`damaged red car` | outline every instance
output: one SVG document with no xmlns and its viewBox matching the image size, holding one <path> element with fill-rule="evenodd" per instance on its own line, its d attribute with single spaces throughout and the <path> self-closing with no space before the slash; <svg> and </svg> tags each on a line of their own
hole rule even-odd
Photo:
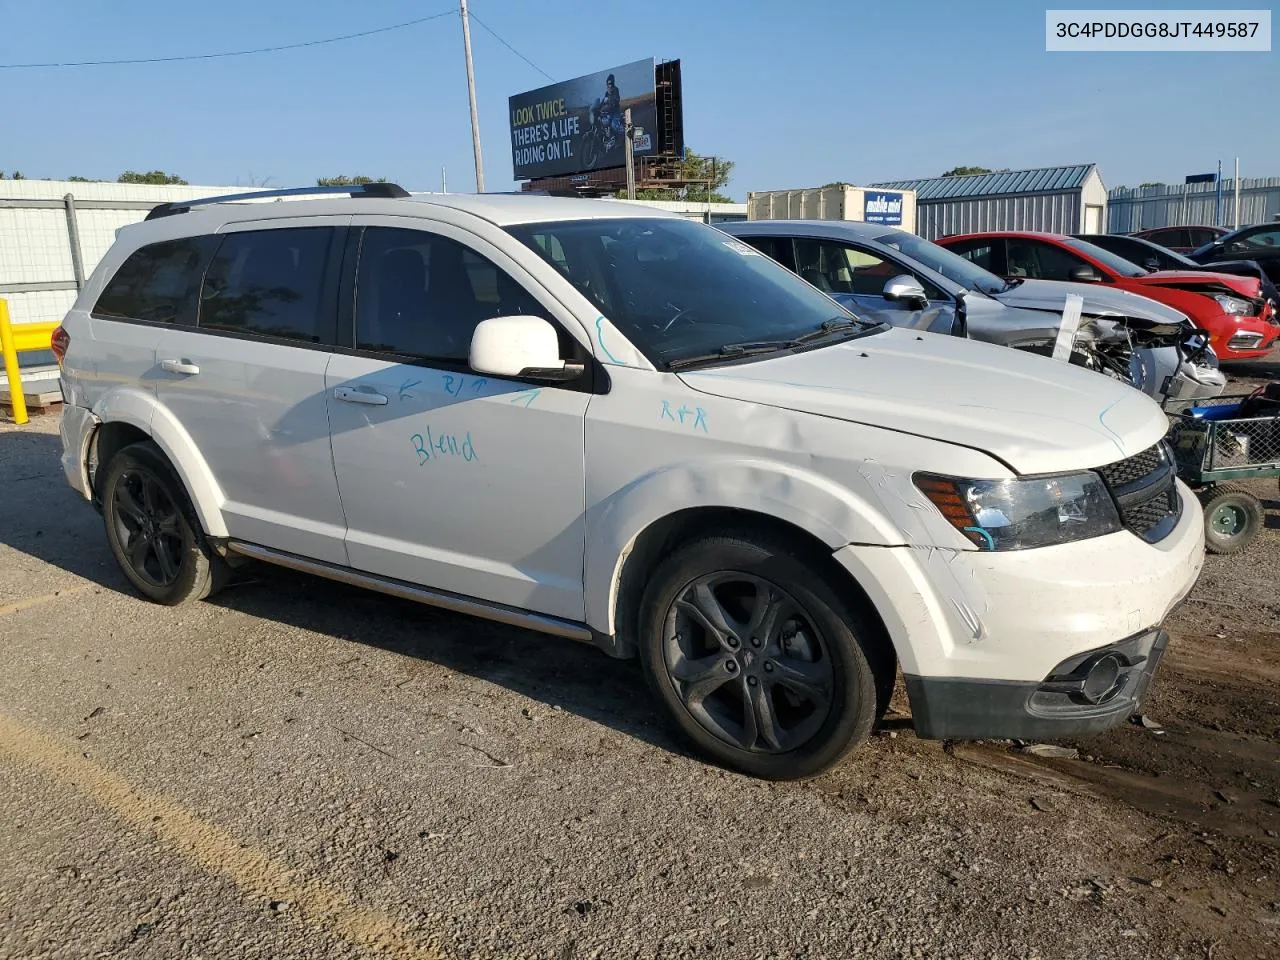
<svg viewBox="0 0 1280 960">
<path fill-rule="evenodd" d="M 1220 359 L 1229 360 L 1260 358 L 1268 354 L 1280 336 L 1280 323 L 1257 278 L 1199 271 L 1149 271 L 1087 241 L 1056 234 L 1014 231 L 998 231 L 945 237 L 936 241 L 990 271 L 1013 281 L 1022 278 L 1105 284 L 1153 299 L 1183 312 L 1200 329 L 1208 333 L 1213 350 Z"/>
</svg>

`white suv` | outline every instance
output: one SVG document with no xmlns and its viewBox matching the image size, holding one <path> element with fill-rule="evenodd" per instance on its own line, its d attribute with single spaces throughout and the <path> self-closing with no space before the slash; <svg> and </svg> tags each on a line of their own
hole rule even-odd
<svg viewBox="0 0 1280 960">
<path fill-rule="evenodd" d="M 792 778 L 822 771 L 868 735 L 885 708 L 901 665 L 917 732 L 928 738 L 1053 737 L 1099 731 L 1128 717 L 1145 691 L 1166 642 L 1160 623 L 1196 580 L 1203 559 L 1200 507 L 1172 472 L 1161 409 L 1134 389 L 1065 364 L 988 345 L 867 323 L 745 244 L 707 226 L 629 204 L 510 195 L 409 196 L 387 184 L 335 198 L 259 204 L 201 202 L 161 208 L 120 234 L 54 338 L 64 368 L 63 463 L 71 485 L 102 508 L 110 547 L 137 590 L 161 604 L 205 598 L 248 558 L 588 642 L 617 657 L 636 657 L 676 725 L 714 760 L 760 777 Z"/>
</svg>

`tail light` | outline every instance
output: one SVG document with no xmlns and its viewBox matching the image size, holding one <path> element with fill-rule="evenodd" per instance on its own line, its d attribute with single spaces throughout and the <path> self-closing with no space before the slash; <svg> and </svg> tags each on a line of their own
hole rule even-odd
<svg viewBox="0 0 1280 960">
<path fill-rule="evenodd" d="M 70 343 L 70 336 L 62 325 L 58 325 L 53 332 L 51 336 L 51 349 L 60 368 L 63 366 L 65 356 Z"/>
</svg>

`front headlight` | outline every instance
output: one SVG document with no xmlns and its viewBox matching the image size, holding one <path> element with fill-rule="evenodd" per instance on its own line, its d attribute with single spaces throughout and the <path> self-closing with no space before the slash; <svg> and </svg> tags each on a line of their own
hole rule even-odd
<svg viewBox="0 0 1280 960">
<path fill-rule="evenodd" d="M 952 525 L 973 543 L 985 550 L 1016 550 L 1047 546 L 1109 534 L 1123 529 L 1115 504 L 1098 474 L 1088 472 L 1012 480 L 974 480 L 916 473 L 913 481 Z"/>
<path fill-rule="evenodd" d="M 1225 313 L 1237 316 L 1246 316 L 1250 314 L 1251 304 L 1246 300 L 1226 294 L 1216 294 L 1211 297 Z"/>
</svg>

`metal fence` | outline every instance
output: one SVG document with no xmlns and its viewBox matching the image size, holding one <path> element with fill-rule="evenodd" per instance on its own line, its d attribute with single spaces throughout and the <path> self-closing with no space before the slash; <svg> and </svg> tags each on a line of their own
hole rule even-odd
<svg viewBox="0 0 1280 960">
<path fill-rule="evenodd" d="M 1108 233 L 1126 233 L 1170 225 L 1213 225 L 1234 226 L 1234 203 L 1235 181 L 1229 178 L 1222 181 L 1220 219 L 1215 219 L 1218 203 L 1217 183 L 1177 184 L 1156 184 L 1143 187 L 1117 187 L 1110 190 L 1108 196 Z M 1240 178 L 1240 225 L 1269 222 L 1280 215 L 1280 177 L 1265 178 Z"/>
</svg>

